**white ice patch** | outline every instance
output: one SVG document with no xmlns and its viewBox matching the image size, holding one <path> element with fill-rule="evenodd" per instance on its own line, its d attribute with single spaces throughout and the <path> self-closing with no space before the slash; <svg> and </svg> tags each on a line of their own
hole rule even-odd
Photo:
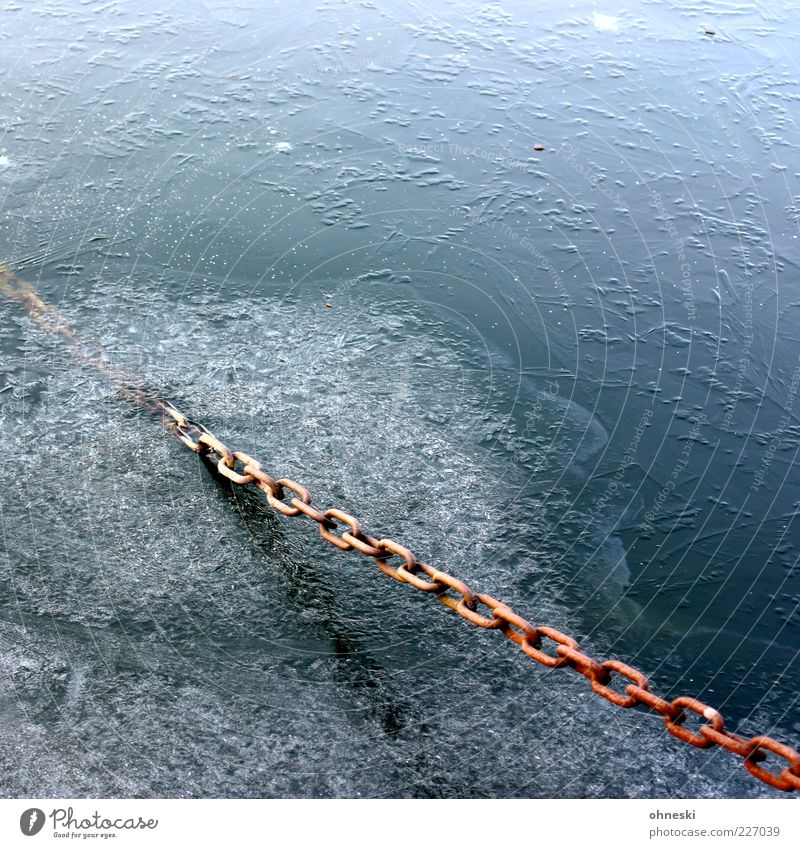
<svg viewBox="0 0 800 848">
<path fill-rule="evenodd" d="M 619 17 L 606 15 L 598 12 L 594 12 L 592 19 L 593 24 L 598 30 L 615 32 L 619 30 Z"/>
<path fill-rule="evenodd" d="M 4 155 L 0 155 L 0 168 L 3 168 L 11 166 L 11 162 L 8 157 Z"/>
<path fill-rule="evenodd" d="M 283 141 L 274 144 L 274 150 L 278 152 L 289 152 L 293 150 L 292 146 L 289 142 Z"/>
</svg>

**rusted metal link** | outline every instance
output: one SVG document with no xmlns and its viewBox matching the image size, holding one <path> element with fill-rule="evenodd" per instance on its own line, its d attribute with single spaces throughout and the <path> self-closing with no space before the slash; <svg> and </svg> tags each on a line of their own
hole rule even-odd
<svg viewBox="0 0 800 848">
<path fill-rule="evenodd" d="M 591 679 L 591 684 L 593 691 L 605 698 L 620 708 L 631 708 L 637 704 L 637 698 L 628 691 L 632 686 L 626 687 L 627 697 L 610 688 L 607 684 L 611 678 L 611 672 L 621 675 L 643 690 L 647 690 L 649 686 L 649 681 L 643 673 L 622 662 L 615 660 L 608 660 L 601 663 L 607 674 L 606 680 L 602 681 L 598 678 Z"/>
<path fill-rule="evenodd" d="M 361 533 L 361 526 L 359 521 L 352 516 L 337 509 L 333 508 L 325 511 L 324 516 L 329 519 L 334 519 L 349 526 L 351 533 L 358 537 Z M 335 535 L 326 524 L 320 522 L 320 536 L 331 544 L 343 550 L 353 550 L 353 544 L 345 538 Z"/>
<path fill-rule="evenodd" d="M 536 625 L 537 639 L 532 643 L 527 640 L 521 642 L 520 647 L 525 654 L 545 666 L 551 668 L 560 668 L 568 663 L 568 659 L 562 655 L 553 656 L 540 649 L 542 635 L 562 646 L 578 651 L 579 647 L 577 641 L 555 629 L 542 625 Z"/>
<path fill-rule="evenodd" d="M 403 580 L 419 591 L 426 592 L 440 592 L 445 590 L 446 586 L 434 577 L 438 573 L 435 569 L 426 563 L 418 561 L 412 566 L 405 563 L 398 568 L 398 572 L 402 573 Z M 418 571 L 430 576 L 430 580 L 425 580 L 418 576 Z"/>
<path fill-rule="evenodd" d="M 359 535 L 346 531 L 341 534 L 341 538 L 346 541 L 355 549 L 367 556 L 378 558 L 386 555 L 385 551 L 377 546 L 378 540 L 362 531 Z"/>
<path fill-rule="evenodd" d="M 170 403 L 168 402 L 161 402 L 161 406 L 164 414 L 164 423 L 168 426 L 175 424 L 179 426 L 185 426 L 189 423 L 185 416 Z M 168 419 L 173 419 L 170 421 L 166 420 Z"/>
<path fill-rule="evenodd" d="M 247 485 L 255 480 L 254 475 L 247 472 L 245 467 L 244 473 L 240 473 L 235 470 L 237 462 L 241 463 L 237 456 L 237 452 L 232 452 L 222 443 L 209 433 L 204 433 L 197 439 L 201 447 L 209 449 L 202 452 L 204 456 L 209 456 L 212 452 L 219 456 L 216 466 L 218 473 L 237 485 Z"/>
<path fill-rule="evenodd" d="M 505 605 L 488 595 L 484 594 L 475 594 L 476 603 L 474 610 L 468 607 L 460 614 L 473 624 L 481 628 L 488 629 L 500 629 L 503 624 L 502 618 L 493 616 L 490 618 L 477 612 L 477 603 L 489 608 L 492 612 Z"/>
<path fill-rule="evenodd" d="M 308 503 L 295 499 L 291 501 L 299 511 L 302 514 L 316 522 L 321 526 L 330 528 L 335 527 L 335 522 L 326 517 L 325 513 Z"/>
<path fill-rule="evenodd" d="M 223 459 L 220 458 L 217 465 L 217 471 L 232 482 L 239 485 L 245 485 L 253 481 L 254 477 L 248 473 L 241 474 L 225 464 Z"/>
<path fill-rule="evenodd" d="M 436 599 L 447 607 L 463 616 L 463 610 L 474 610 L 476 603 L 476 597 L 472 590 L 464 583 L 446 572 L 433 570 L 429 575 L 433 581 L 441 584 L 443 588 L 435 593 Z M 448 595 L 448 591 L 452 591 L 459 595 L 458 599 Z"/>
<path fill-rule="evenodd" d="M 256 487 L 265 494 L 275 494 L 279 488 L 277 482 L 263 470 L 263 468 L 259 462 L 248 455 L 240 451 L 234 451 L 233 455 L 236 460 L 243 465 L 244 477 L 250 477 L 249 482 L 255 482 Z"/>
<path fill-rule="evenodd" d="M 233 468 L 235 464 L 235 460 L 232 452 L 210 432 L 204 432 L 197 440 L 201 448 L 200 452 L 205 453 L 212 451 L 220 455 L 219 465 L 223 465 L 229 469 Z"/>
<path fill-rule="evenodd" d="M 643 705 L 665 717 L 676 718 L 679 713 L 678 709 L 673 707 L 672 703 L 650 692 L 647 687 L 636 684 L 627 687 L 627 691 L 637 702 Z"/>
<path fill-rule="evenodd" d="M 752 758 L 757 761 L 761 761 L 766 759 L 766 755 L 755 746 L 752 740 L 747 740 L 725 730 L 718 731 L 711 725 L 706 724 L 701 726 L 697 731 L 715 744 L 743 758 Z"/>
<path fill-rule="evenodd" d="M 492 611 L 493 616 L 501 623 L 499 627 L 504 636 L 520 647 L 524 642 L 535 643 L 539 637 L 537 629 L 526 620 L 514 613 L 507 605 L 499 603 Z"/>
<path fill-rule="evenodd" d="M 670 702 L 673 708 L 678 711 L 676 715 L 664 717 L 665 725 L 668 731 L 683 741 L 698 748 L 708 748 L 714 744 L 714 739 L 699 732 L 694 733 L 682 726 L 686 719 L 686 710 L 692 711 L 706 719 L 710 723 L 710 727 L 718 733 L 724 733 L 724 722 L 720 713 L 715 709 L 691 697 L 679 697 Z"/>
<path fill-rule="evenodd" d="M 752 739 L 753 750 L 744 761 L 745 766 L 752 775 L 775 788 L 783 791 L 800 790 L 800 754 L 788 746 L 768 736 L 757 736 Z M 754 753 L 768 751 L 788 761 L 790 765 L 777 774 L 757 764 L 754 760 Z"/>
<path fill-rule="evenodd" d="M 199 438 L 205 433 L 204 429 L 189 420 L 170 404 L 162 401 L 159 405 L 163 409 L 164 415 L 162 421 L 170 432 L 185 446 L 195 453 L 200 453 L 202 449 L 199 443 Z M 193 431 L 194 438 L 189 434 Z M 167 416 L 173 420 L 168 421 Z"/>
<path fill-rule="evenodd" d="M 171 434 L 177 438 L 185 446 L 195 453 L 199 453 L 203 450 L 199 442 L 200 438 L 206 433 L 205 428 L 189 420 L 170 403 L 155 396 L 149 396 L 142 392 L 143 396 L 147 397 L 149 407 L 151 403 L 162 414 L 161 420 Z"/>
<path fill-rule="evenodd" d="M 390 539 L 380 539 L 375 546 L 384 552 L 383 557 L 375 559 L 375 563 L 383 573 L 399 582 L 407 582 L 406 575 L 410 569 L 412 572 L 417 566 L 417 562 L 416 558 L 410 550 Z M 403 566 L 394 567 L 388 564 L 386 560 L 390 554 L 400 556 L 404 561 Z M 405 567 L 408 567 L 406 571 L 401 570 Z"/>
<path fill-rule="evenodd" d="M 593 682 L 607 683 L 610 679 L 610 673 L 599 663 L 579 650 L 566 645 L 559 645 L 556 650 L 557 654 L 565 658 L 570 666 L 579 673 L 583 675 Z"/>
<path fill-rule="evenodd" d="M 298 483 L 288 478 L 281 478 L 276 481 L 276 492 L 266 492 L 267 503 L 275 510 L 288 517 L 295 517 L 302 513 L 323 525 L 334 526 L 334 522 L 327 518 L 324 513 L 311 506 L 311 496 L 308 490 Z M 285 495 L 284 489 L 288 489 L 300 497 L 292 497 L 289 505 L 282 502 Z"/>
</svg>

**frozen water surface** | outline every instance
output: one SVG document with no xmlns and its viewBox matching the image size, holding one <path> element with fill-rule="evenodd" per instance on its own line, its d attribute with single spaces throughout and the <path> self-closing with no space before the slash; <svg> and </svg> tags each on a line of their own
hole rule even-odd
<svg viewBox="0 0 800 848">
<path fill-rule="evenodd" d="M 266 19 L 256 5 L 47 2 L 3 10 L 0 148 L 0 255 L 115 361 L 138 374 L 224 440 L 310 488 L 316 503 L 358 514 L 369 532 L 390 536 L 531 619 L 574 634 L 592 655 L 625 659 L 647 671 L 659 693 L 696 695 L 720 708 L 734 729 L 798 743 L 797 411 L 798 191 L 796 20 L 777 3 L 721 7 L 708 15 L 680 2 L 624 10 L 514 4 L 284 4 Z M 0 431 L 4 448 L 0 606 L 0 793 L 6 796 L 758 797 L 775 795 L 722 751 L 697 751 L 670 738 L 657 716 L 619 709 L 594 695 L 582 677 L 531 663 L 498 635 L 471 628 L 432 599 L 388 579 L 367 559 L 328 547 L 306 522 L 278 517 L 255 497 L 230 488 L 57 341 L 3 300 L 0 327 Z"/>
</svg>

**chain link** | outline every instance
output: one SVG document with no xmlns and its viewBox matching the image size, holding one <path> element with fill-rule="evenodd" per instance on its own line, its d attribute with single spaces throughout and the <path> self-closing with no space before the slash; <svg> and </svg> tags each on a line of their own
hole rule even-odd
<svg viewBox="0 0 800 848">
<path fill-rule="evenodd" d="M 211 461 L 219 473 L 236 485 L 253 486 L 264 495 L 269 506 L 286 517 L 306 516 L 318 524 L 322 539 L 343 551 L 357 551 L 373 560 L 383 573 L 422 592 L 433 594 L 440 602 L 480 629 L 498 630 L 532 660 L 550 669 L 569 668 L 586 677 L 595 693 L 622 709 L 641 706 L 662 716 L 668 732 L 685 743 L 700 748 L 718 746 L 741 758 L 748 772 L 766 784 L 783 791 L 800 790 L 800 752 L 764 734 L 748 740 L 726 731 L 722 715 L 715 709 L 691 697 L 677 697 L 670 702 L 651 692 L 646 674 L 616 659 L 599 662 L 581 651 L 577 640 L 551 627 L 528 622 L 503 603 L 490 596 L 474 592 L 466 583 L 417 559 L 408 548 L 389 538 L 377 539 L 364 532 L 359 519 L 334 507 L 323 511 L 313 505 L 308 489 L 288 478 L 273 479 L 257 460 L 240 451 L 233 451 L 201 425 L 186 418 L 180 411 L 101 358 L 99 346 L 78 339 L 59 312 L 42 301 L 31 287 L 0 262 L 0 293 L 21 302 L 32 319 L 46 329 L 60 334 L 78 349 L 78 355 L 108 376 L 128 397 L 156 416 L 185 447 Z M 706 721 L 695 732 L 684 727 L 690 711 Z M 762 765 L 770 753 L 787 764 L 778 772 Z M 622 694 L 609 686 L 615 674 L 629 681 Z M 554 655 L 542 649 L 543 638 L 556 644 Z M 396 567 L 388 562 L 398 556 L 403 562 Z M 344 525 L 348 528 L 339 535 L 333 531 Z M 294 494 L 286 504 L 287 490 Z M 478 606 L 486 608 L 490 614 L 481 613 Z"/>
</svg>

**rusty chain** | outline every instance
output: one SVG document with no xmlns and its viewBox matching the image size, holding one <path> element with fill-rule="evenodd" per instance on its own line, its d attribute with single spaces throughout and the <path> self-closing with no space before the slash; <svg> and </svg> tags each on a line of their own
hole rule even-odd
<svg viewBox="0 0 800 848">
<path fill-rule="evenodd" d="M 101 345 L 96 341 L 76 334 L 72 329 L 67 318 L 56 308 L 42 300 L 31 284 L 17 276 L 8 266 L 0 261 L 0 293 L 9 299 L 19 301 L 33 322 L 44 330 L 61 336 L 72 348 L 79 359 L 104 375 L 127 399 L 153 415 L 160 416 L 165 403 L 140 379 L 107 360 Z"/>
<path fill-rule="evenodd" d="M 188 419 L 170 403 L 162 402 L 167 427 L 186 447 L 210 460 L 220 474 L 235 484 L 243 486 L 253 485 L 263 493 L 269 506 L 286 517 L 305 516 L 318 523 L 321 538 L 341 550 L 355 550 L 371 558 L 383 573 L 422 592 L 431 593 L 443 604 L 479 628 L 498 630 L 528 657 L 549 668 L 569 668 L 586 677 L 595 693 L 621 708 L 643 706 L 663 716 L 667 731 L 687 744 L 700 748 L 708 748 L 717 745 L 742 758 L 748 771 L 763 782 L 783 791 L 800 790 L 800 753 L 771 737 L 762 735 L 746 739 L 726 730 L 722 715 L 715 709 L 694 698 L 684 696 L 668 701 L 651 692 L 648 679 L 644 673 L 618 660 L 598 661 L 582 652 L 576 640 L 552 627 L 531 624 L 505 604 L 488 595 L 479 593 L 450 574 L 418 560 L 408 548 L 389 538 L 378 539 L 365 532 L 359 519 L 337 508 L 322 509 L 314 506 L 308 489 L 289 478 L 272 478 L 260 463 L 241 451 L 232 450 L 201 425 Z M 787 765 L 778 773 L 762 766 L 767 751 L 786 761 Z M 706 721 L 695 732 L 684 726 L 689 713 L 694 713 Z M 628 682 L 622 693 L 611 686 L 615 674 Z M 555 650 L 545 650 L 542 643 L 545 639 L 556 645 Z"/>
<path fill-rule="evenodd" d="M 321 509 L 313 505 L 309 490 L 288 477 L 275 479 L 266 472 L 261 463 L 245 453 L 231 449 L 202 425 L 188 419 L 174 406 L 102 358 L 99 346 L 79 339 L 59 311 L 43 302 L 32 288 L 0 262 L 0 293 L 21 302 L 32 319 L 46 329 L 58 333 L 78 349 L 79 356 L 100 370 L 120 388 L 126 397 L 158 417 L 171 434 L 190 450 L 212 462 L 219 473 L 237 486 L 255 486 L 265 497 L 268 506 L 286 517 L 306 516 L 318 525 L 321 538 L 343 552 L 355 550 L 372 560 L 385 575 L 425 593 L 432 593 L 438 601 L 480 629 L 498 630 L 529 658 L 550 669 L 569 668 L 587 678 L 594 692 L 620 708 L 644 707 L 662 716 L 668 733 L 698 749 L 718 746 L 741 758 L 750 775 L 781 791 L 800 790 L 800 752 L 769 736 L 759 735 L 746 739 L 727 730 L 720 712 L 692 697 L 682 696 L 668 701 L 651 692 L 647 675 L 623 662 L 611 659 L 600 662 L 582 652 L 575 638 L 543 624 L 533 625 L 496 598 L 476 592 L 464 582 L 417 559 L 410 549 L 389 538 L 378 539 L 365 532 L 359 519 L 337 508 Z M 779 772 L 764 767 L 767 751 L 788 763 Z M 684 726 L 690 712 L 705 720 L 695 732 Z M 611 685 L 615 675 L 628 681 L 621 693 Z M 544 639 L 556 646 L 545 650 Z"/>
</svg>

